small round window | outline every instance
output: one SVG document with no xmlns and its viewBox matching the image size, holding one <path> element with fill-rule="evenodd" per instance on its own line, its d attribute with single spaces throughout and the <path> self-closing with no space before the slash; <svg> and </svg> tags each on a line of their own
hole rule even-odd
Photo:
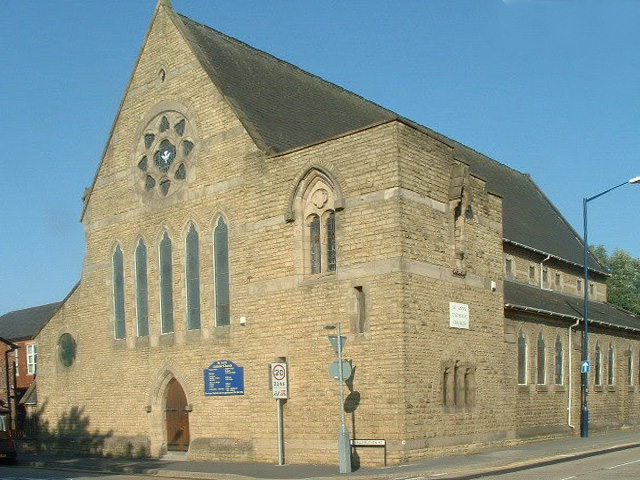
<svg viewBox="0 0 640 480">
<path fill-rule="evenodd" d="M 59 338 L 58 345 L 58 354 L 59 360 L 63 366 L 70 367 L 74 363 L 76 356 L 77 346 L 75 340 L 71 334 L 65 333 Z"/>
</svg>

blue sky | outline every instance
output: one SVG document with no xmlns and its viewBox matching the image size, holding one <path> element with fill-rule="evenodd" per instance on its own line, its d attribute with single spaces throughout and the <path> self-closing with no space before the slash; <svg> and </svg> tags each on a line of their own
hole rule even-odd
<svg viewBox="0 0 640 480">
<path fill-rule="evenodd" d="M 251 1 L 173 0 L 174 9 L 194 19 L 295 64 L 531 175 L 577 230 L 582 232 L 582 199 L 640 174 L 640 2 L 636 0 L 579 1 L 457 0 Z M 84 254 L 84 231 L 79 222 L 83 189 L 90 185 L 156 4 L 155 0 L 108 2 L 103 0 L 5 1 L 0 18 L 0 137 L 3 147 L 0 175 L 1 223 L 0 312 L 61 300 L 80 278 Z M 590 204 L 590 241 L 625 250 L 640 258 L 639 227 L 636 216 L 640 201 L 640 185 L 624 187 Z"/>
</svg>

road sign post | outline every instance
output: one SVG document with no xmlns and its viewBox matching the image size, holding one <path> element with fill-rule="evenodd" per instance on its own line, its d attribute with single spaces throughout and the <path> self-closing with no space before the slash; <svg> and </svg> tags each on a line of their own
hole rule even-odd
<svg viewBox="0 0 640 480">
<path fill-rule="evenodd" d="M 288 398 L 288 376 L 287 365 L 284 361 L 277 363 L 273 363 L 270 365 L 272 393 L 273 398 L 275 398 L 276 402 L 277 430 L 278 452 L 278 465 L 284 465 L 284 446 L 283 423 L 283 416 L 282 401 Z"/>
<path fill-rule="evenodd" d="M 340 461 L 339 469 L 340 473 L 349 473 L 352 471 L 351 458 L 350 434 L 346 425 L 346 417 L 344 407 L 345 400 L 344 389 L 345 374 L 342 353 L 347 339 L 341 335 L 341 325 L 339 321 L 337 324 L 326 327 L 329 328 L 336 328 L 337 335 L 329 335 L 329 340 L 337 354 L 338 358 L 338 365 L 342 365 L 343 369 L 337 366 L 340 398 L 341 425 L 338 437 L 338 441 Z M 352 366 L 347 362 L 350 368 Z"/>
</svg>

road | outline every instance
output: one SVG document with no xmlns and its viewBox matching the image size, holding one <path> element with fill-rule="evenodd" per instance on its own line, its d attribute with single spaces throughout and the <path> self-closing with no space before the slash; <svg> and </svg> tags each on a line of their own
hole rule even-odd
<svg viewBox="0 0 640 480">
<path fill-rule="evenodd" d="M 468 475 L 443 472 L 433 476 L 427 475 L 421 477 L 417 471 L 415 476 L 403 477 L 403 480 L 439 480 L 457 478 L 495 480 L 605 480 L 611 479 L 620 480 L 640 480 L 640 447 L 636 447 L 609 453 L 596 455 L 584 458 L 559 462 L 549 465 L 490 475 Z M 0 466 L 0 479 L 5 480 L 156 480 L 168 480 L 172 477 L 161 477 L 146 475 L 116 474 L 107 474 L 32 468 L 16 466 Z M 345 475 L 340 478 L 349 478 Z"/>
<path fill-rule="evenodd" d="M 72 471 L 53 470 L 24 467 L 0 466 L 0 479 L 5 480 L 168 480 L 168 477 L 159 477 L 138 475 L 91 473 Z"/>
<path fill-rule="evenodd" d="M 534 468 L 527 469 L 505 474 L 472 477 L 488 480 L 597 480 L 606 480 L 610 479 L 621 480 L 640 480 L 640 448 L 634 448 L 605 454 Z M 441 478 L 447 478 L 447 476 L 442 476 Z"/>
</svg>

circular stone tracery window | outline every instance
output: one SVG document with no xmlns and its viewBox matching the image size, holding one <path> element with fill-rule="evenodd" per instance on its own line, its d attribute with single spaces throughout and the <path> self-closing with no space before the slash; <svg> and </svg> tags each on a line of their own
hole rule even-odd
<svg viewBox="0 0 640 480">
<path fill-rule="evenodd" d="M 193 161 L 195 142 L 193 129 L 183 114 L 173 111 L 169 111 L 158 115 L 147 125 L 138 143 L 135 160 L 138 179 L 138 187 L 147 197 L 165 197 L 181 189 L 194 163 Z"/>
<path fill-rule="evenodd" d="M 77 350 L 77 345 L 75 340 L 71 334 L 65 333 L 59 338 L 58 345 L 58 357 L 61 364 L 65 367 L 70 367 L 75 361 Z"/>
</svg>

